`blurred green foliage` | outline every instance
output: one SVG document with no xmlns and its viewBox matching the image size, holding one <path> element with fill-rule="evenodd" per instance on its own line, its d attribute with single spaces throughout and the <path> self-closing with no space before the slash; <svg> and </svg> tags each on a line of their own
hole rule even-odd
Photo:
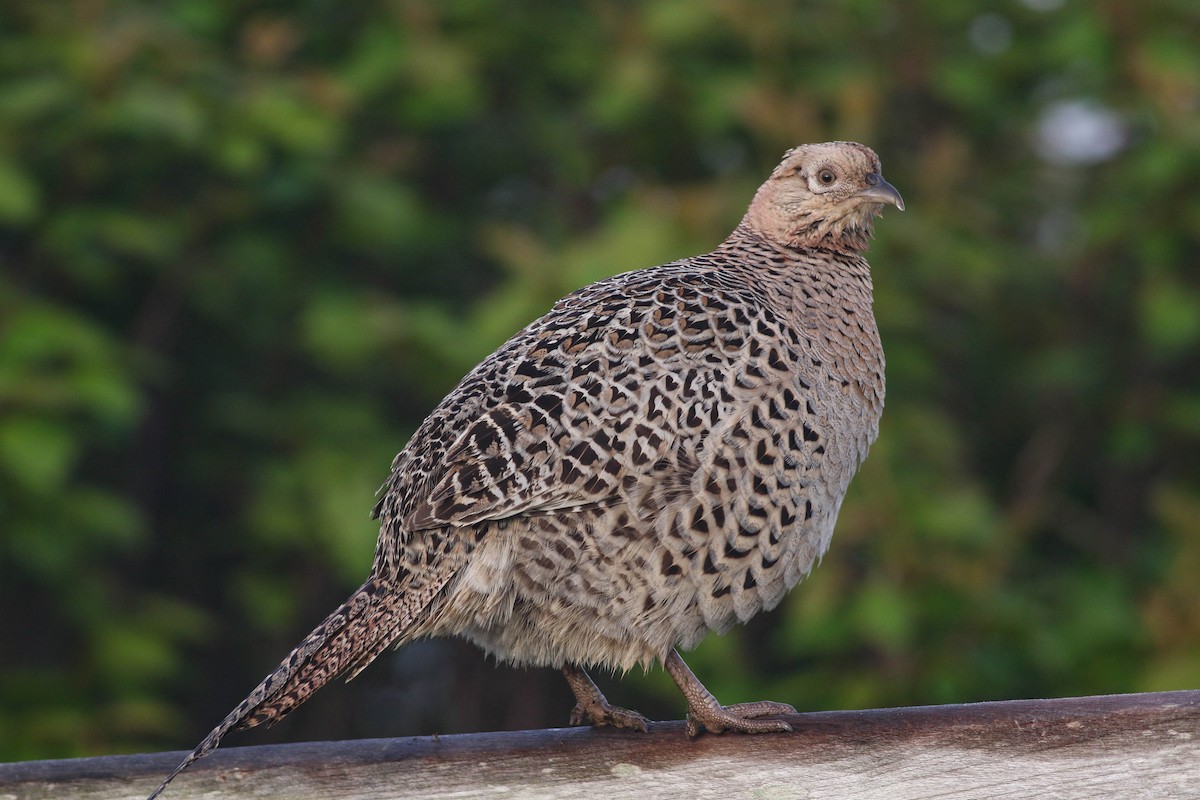
<svg viewBox="0 0 1200 800">
<path fill-rule="evenodd" d="M 544 2 L 393 0 L 221 3 L 211 0 L 6 1 L 0 9 L 0 760 L 190 746 L 367 572 L 376 532 L 367 515 L 393 455 L 423 416 L 469 367 L 566 291 L 613 273 L 710 249 L 736 222 L 754 189 L 786 148 L 806 140 L 857 139 L 876 147 L 910 210 L 883 218 L 871 257 L 889 369 L 888 405 L 880 439 L 847 499 L 831 554 L 776 612 L 700 647 L 692 665 L 725 702 L 770 697 L 815 709 L 1196 687 L 1200 668 L 1200 7 L 1190 0 L 1009 0 L 979 8 L 943 0 Z M 281 735 L 312 738 L 563 723 L 569 704 L 556 674 L 499 671 L 465 647 L 424 651 L 432 667 L 391 655 L 350 689 L 328 688 Z M 677 717 L 679 701 L 659 671 L 612 687 L 613 699 Z M 442 714 L 398 693 L 436 673 L 449 675 Z"/>
</svg>

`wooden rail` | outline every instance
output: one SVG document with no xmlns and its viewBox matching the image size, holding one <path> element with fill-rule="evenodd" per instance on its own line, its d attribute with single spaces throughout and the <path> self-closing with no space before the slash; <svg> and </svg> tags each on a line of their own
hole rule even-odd
<svg viewBox="0 0 1200 800">
<path fill-rule="evenodd" d="M 164 794 L 164 800 L 240 798 L 343 799 L 424 798 L 701 798 L 770 800 L 980 798 L 1103 798 L 1107 800 L 1200 798 L 1200 692 L 1196 691 L 799 714 L 791 718 L 795 733 L 757 736 L 707 736 L 688 741 L 679 722 L 656 723 L 648 734 L 580 728 L 221 749 L 180 776 Z M 144 798 L 183 756 L 183 752 L 0 764 L 0 800 Z"/>
</svg>

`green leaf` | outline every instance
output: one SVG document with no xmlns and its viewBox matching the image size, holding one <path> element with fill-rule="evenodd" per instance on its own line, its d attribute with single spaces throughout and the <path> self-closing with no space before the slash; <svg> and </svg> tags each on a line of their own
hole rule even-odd
<svg viewBox="0 0 1200 800">
<path fill-rule="evenodd" d="M 26 172 L 7 159 L 0 157 L 0 222 L 27 223 L 37 215 L 41 205 L 41 193 L 35 180 Z"/>
<path fill-rule="evenodd" d="M 0 419 L 0 473 L 5 473 L 22 487 L 23 491 L 44 495 L 61 492 L 69 471 L 78 455 L 79 446 L 72 431 L 63 423 L 26 415 L 11 415 Z"/>
</svg>

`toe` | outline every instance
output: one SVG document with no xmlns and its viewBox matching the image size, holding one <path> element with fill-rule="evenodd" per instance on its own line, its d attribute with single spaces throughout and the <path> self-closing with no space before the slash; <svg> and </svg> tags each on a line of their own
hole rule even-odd
<svg viewBox="0 0 1200 800">
<path fill-rule="evenodd" d="M 571 714 L 570 724 L 574 726 L 585 725 L 591 725 L 597 727 L 607 726 L 631 729 L 643 732 L 648 732 L 648 720 L 642 715 L 633 711 L 609 705 L 605 703 L 590 706 L 576 705 Z"/>
<path fill-rule="evenodd" d="M 632 729 L 644 733 L 648 731 L 648 720 L 640 714 L 623 709 L 613 709 L 614 712 L 621 712 L 612 714 L 613 720 L 609 723 L 617 727 Z"/>
<path fill-rule="evenodd" d="M 793 709 L 785 704 L 765 701 L 724 707 L 694 709 L 688 713 L 686 732 L 688 736 L 693 738 L 705 731 L 718 734 L 728 731 L 749 734 L 790 732 L 794 729 L 784 720 L 762 720 L 755 717 L 786 713 L 795 713 Z"/>
<path fill-rule="evenodd" d="M 738 717 L 747 718 L 792 714 L 797 713 L 795 708 L 789 704 L 772 701 L 757 701 L 726 706 L 725 710 Z"/>
</svg>

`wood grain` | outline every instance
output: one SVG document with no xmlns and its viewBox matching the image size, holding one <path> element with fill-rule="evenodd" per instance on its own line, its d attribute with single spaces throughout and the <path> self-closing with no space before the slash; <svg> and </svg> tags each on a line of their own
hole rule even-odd
<svg viewBox="0 0 1200 800">
<path fill-rule="evenodd" d="M 169 800 L 240 798 L 509 798 L 743 798 L 765 800 L 980 798 L 1200 798 L 1200 690 L 1162 693 L 797 714 L 790 718 L 795 733 L 758 736 L 708 736 L 688 741 L 679 722 L 655 723 L 648 734 L 583 728 L 233 748 L 219 751 L 178 778 L 163 796 Z M 0 764 L 0 800 L 144 798 L 185 754 L 170 753 Z"/>
</svg>

